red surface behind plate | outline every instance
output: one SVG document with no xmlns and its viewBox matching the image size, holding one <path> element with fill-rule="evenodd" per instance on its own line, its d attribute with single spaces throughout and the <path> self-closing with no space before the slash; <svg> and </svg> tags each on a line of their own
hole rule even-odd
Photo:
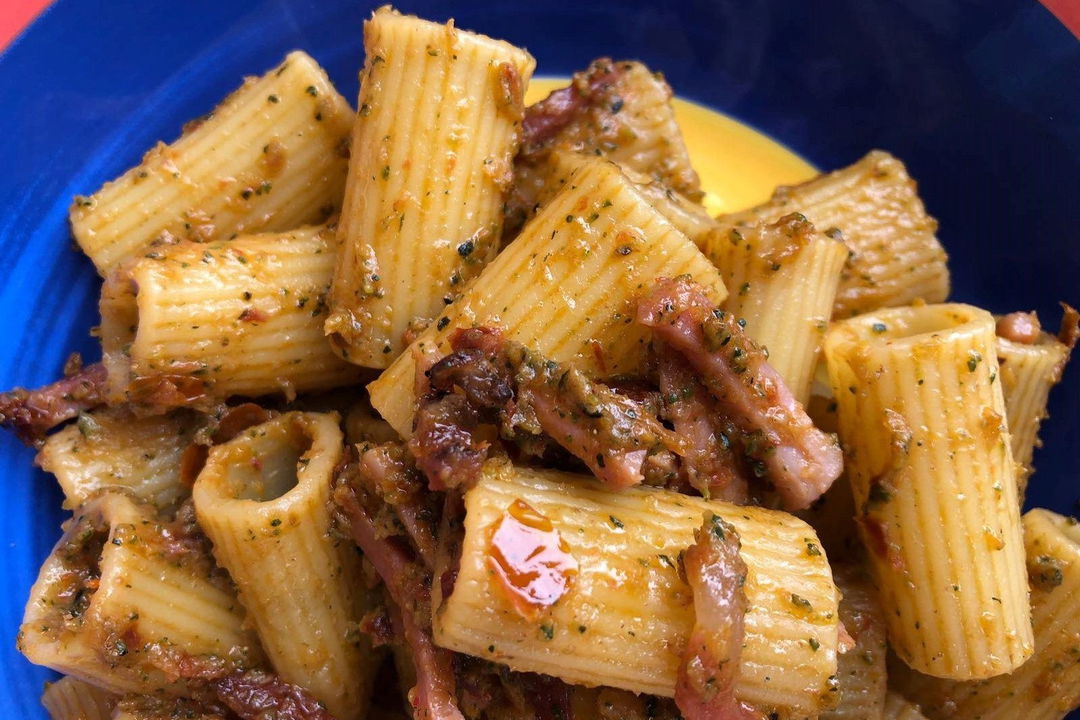
<svg viewBox="0 0 1080 720">
<path fill-rule="evenodd" d="M 3 0 L 0 4 L 0 50 L 6 47 L 14 37 L 34 19 L 44 8 L 50 4 L 51 0 Z"/>
</svg>

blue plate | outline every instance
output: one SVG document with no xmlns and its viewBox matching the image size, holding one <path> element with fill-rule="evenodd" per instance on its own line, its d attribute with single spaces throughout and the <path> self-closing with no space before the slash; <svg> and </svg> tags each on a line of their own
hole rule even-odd
<svg viewBox="0 0 1080 720">
<path fill-rule="evenodd" d="M 893 152 L 908 164 L 951 256 L 955 298 L 1002 312 L 1028 308 L 1057 323 L 1057 300 L 1080 300 L 1080 43 L 1035 0 L 981 4 L 960 0 L 871 0 L 795 3 L 778 0 L 706 0 L 689 2 L 550 0 L 541 3 L 402 1 L 400 9 L 440 20 L 453 13 L 459 24 L 530 48 L 543 74 L 569 74 L 600 54 L 639 59 L 664 72 L 676 91 L 759 127 L 824 169 L 843 166 L 876 146 Z M 182 123 L 207 111 L 246 75 L 262 73 L 292 48 L 305 48 L 323 64 L 346 97 L 355 98 L 362 55 L 361 22 L 374 5 L 352 0 L 192 0 L 173 2 L 60 0 L 0 57 L 0 309 L 0 388 L 41 385 L 59 376 L 65 356 L 74 349 L 93 359 L 100 353 L 87 331 L 96 323 L 99 282 L 89 261 L 73 250 L 66 219 L 72 195 L 93 191 L 135 163 L 156 140 L 176 138 Z M 46 718 L 38 699 L 49 672 L 29 665 L 13 648 L 29 586 L 58 534 L 61 496 L 51 479 L 31 466 L 33 454 L 5 433 L 0 436 L 0 473 L 8 503 L 0 533 L 0 717 Z M 1073 368 L 1053 396 L 1029 501 L 1074 514 L 1080 486 L 1080 370 Z"/>
</svg>

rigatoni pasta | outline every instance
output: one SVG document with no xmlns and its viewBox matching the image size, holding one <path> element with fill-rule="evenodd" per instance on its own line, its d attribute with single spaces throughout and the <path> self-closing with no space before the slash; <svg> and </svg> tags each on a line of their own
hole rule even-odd
<svg viewBox="0 0 1080 720">
<path fill-rule="evenodd" d="M 193 440 L 200 423 L 194 415 L 183 410 L 161 416 L 137 417 L 125 408 L 107 408 L 85 414 L 75 423 L 48 437 L 35 460 L 38 465 L 55 476 L 65 494 L 65 506 L 74 509 L 104 489 L 125 489 L 138 499 L 147 501 L 159 509 L 171 509 L 190 492 L 180 481 L 181 456 Z"/>
<path fill-rule="evenodd" d="M 840 433 L 860 527 L 887 620 L 891 647 L 904 661 L 920 672 L 953 679 L 983 678 L 1014 671 L 1032 654 L 1032 636 L 1016 485 L 1000 384 L 992 379 L 998 374 L 993 316 L 972 306 L 953 304 L 883 310 L 835 324 L 826 335 L 825 348 L 832 388 L 839 409 Z"/>
<path fill-rule="evenodd" d="M 345 386 L 358 380 L 361 371 L 334 355 L 322 334 L 328 288 L 334 263 L 336 240 L 333 226 L 304 227 L 285 233 L 251 235 L 214 243 L 187 242 L 159 248 L 120 267 L 107 278 L 101 295 L 101 333 L 110 401 L 169 406 L 173 404 L 204 404 L 236 395 L 282 394 L 292 398 L 297 392 Z"/>
<path fill-rule="evenodd" d="M 1020 498 L 1024 496 L 1028 479 L 1033 471 L 1032 462 L 1035 448 L 1039 446 L 1038 430 L 1046 414 L 1046 406 L 1050 391 L 1058 382 L 1070 354 L 1069 347 L 1046 333 L 1041 333 L 1036 341 L 1030 344 L 1018 342 L 999 336 L 996 341 L 1000 377 L 1008 420 L 1013 458 L 1017 465 L 1017 475 Z"/>
<path fill-rule="evenodd" d="M 243 611 L 226 579 L 217 574 L 195 537 L 185 537 L 181 527 L 163 525 L 150 505 L 140 504 L 121 492 L 110 491 L 84 504 L 66 526 L 64 535 L 50 555 L 31 591 L 19 635 L 19 648 L 30 660 L 116 693 L 185 692 L 185 682 L 176 670 L 182 663 L 241 669 L 259 664 L 263 656 L 257 640 L 246 628 Z"/>
<path fill-rule="evenodd" d="M 42 695 L 42 703 L 53 720 L 110 720 L 113 716 L 113 709 L 118 699 L 115 695 L 73 677 L 67 676 L 47 684 Z"/>
<path fill-rule="evenodd" d="M 946 265 L 947 257 L 936 237 L 937 222 L 928 215 L 905 166 L 896 158 L 882 151 L 873 151 L 853 165 L 796 186 L 778 188 L 768 203 L 752 209 L 719 217 L 721 239 L 732 227 L 759 222 L 773 222 L 792 211 L 802 213 L 821 231 L 832 237 L 842 238 L 851 251 L 842 274 L 834 308 L 836 317 L 844 317 L 880 308 L 905 305 L 913 301 L 942 302 L 949 293 L 949 275 Z"/>
<path fill-rule="evenodd" d="M 536 64 L 528 53 L 505 42 L 405 15 L 383 6 L 365 24 L 365 64 L 352 143 L 353 148 L 340 227 L 341 239 L 325 331 L 337 351 L 348 361 L 368 367 L 386 368 L 408 343 L 402 337 L 414 320 L 432 319 L 452 296 L 495 256 L 500 238 L 503 200 L 512 178 L 512 162 L 518 147 L 524 89 Z"/>
<path fill-rule="evenodd" d="M 708 290 L 712 301 L 719 303 L 727 296 L 724 284 L 708 259 L 645 200 L 614 164 L 594 158 L 576 172 L 567 186 L 554 197 L 484 272 L 379 378 L 368 386 L 373 405 L 402 436 L 410 435 L 414 400 L 413 385 L 418 358 L 444 355 L 453 330 L 479 325 L 496 325 L 508 335 L 557 361 L 571 361 L 592 373 L 607 376 L 630 373 L 642 367 L 648 334 L 633 323 L 634 301 L 645 287 L 661 276 L 690 275 Z"/>
<path fill-rule="evenodd" d="M 1060 720 L 1080 705 L 1080 525 L 1077 520 L 1042 509 L 1033 509 L 1023 516 L 1027 570 L 1030 581 L 1035 643 L 1034 656 L 1010 674 L 978 682 L 950 682 L 919 675 L 910 671 L 899 674 L 897 680 L 906 695 L 918 698 L 927 717 L 936 720 L 951 718 L 967 720 Z"/>
<path fill-rule="evenodd" d="M 349 135 L 354 114 L 316 62 L 304 52 L 292 52 L 276 67 L 258 79 L 249 79 L 204 118 L 185 127 L 185 133 L 171 145 L 159 144 L 143 157 L 142 163 L 88 197 L 77 197 L 71 211 L 71 227 L 79 244 L 103 276 L 156 242 L 224 240 L 241 233 L 288 230 L 306 224 L 323 222 L 339 210 L 346 179 Z"/>
<path fill-rule="evenodd" d="M 193 497 L 199 522 L 213 543 L 215 557 L 230 574 L 273 666 L 282 678 L 307 689 L 342 720 L 361 719 L 379 658 L 353 626 L 360 616 L 362 594 L 357 553 L 331 532 L 330 497 L 333 470 L 342 454 L 342 435 L 336 414 L 287 413 L 246 430 L 228 443 L 213 448 L 194 486 Z"/>
<path fill-rule="evenodd" d="M 725 309 L 745 320 L 748 335 L 767 349 L 769 362 L 785 380 L 797 399 L 804 404 L 808 402 L 815 368 L 818 362 L 824 332 L 832 315 L 834 302 L 848 250 L 844 244 L 817 231 L 803 215 L 791 214 L 770 225 L 735 225 L 722 235 L 718 232 L 710 234 L 702 245 L 703 252 L 716 264 L 729 291 Z"/>
<path fill-rule="evenodd" d="M 838 637 L 837 594 L 826 559 L 811 528 L 793 516 L 760 508 L 738 507 L 670 492 L 633 489 L 614 494 L 577 475 L 521 468 L 492 461 L 476 486 L 466 494 L 465 538 L 452 595 L 436 599 L 435 638 L 440 645 L 507 665 L 516 670 L 546 673 L 577 684 L 616 686 L 636 692 L 671 696 L 680 653 L 693 621 L 688 588 L 678 574 L 679 553 L 691 542 L 704 512 L 711 511 L 736 528 L 742 540 L 741 555 L 748 568 L 746 632 L 736 696 L 758 708 L 784 718 L 812 717 L 833 702 Z M 515 610 L 491 568 L 491 532 L 518 500 L 552 523 L 578 567 L 566 595 L 533 618 Z M 626 602 L 629 587 L 635 590 L 633 602 Z"/>
</svg>

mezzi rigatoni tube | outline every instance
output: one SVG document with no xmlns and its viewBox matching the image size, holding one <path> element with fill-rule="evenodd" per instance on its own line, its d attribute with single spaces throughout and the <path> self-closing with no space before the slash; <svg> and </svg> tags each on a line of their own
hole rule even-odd
<svg viewBox="0 0 1080 720">
<path fill-rule="evenodd" d="M 364 715 L 373 675 L 381 659 L 355 627 L 363 585 L 359 573 L 359 556 L 352 545 L 331 532 L 330 497 L 333 471 L 342 453 L 343 437 L 336 414 L 293 412 L 245 430 L 233 440 L 213 448 L 192 490 L 199 523 L 212 541 L 215 559 L 228 571 L 276 672 L 285 680 L 307 689 L 341 720 L 356 720 Z"/>
<path fill-rule="evenodd" d="M 250 78 L 207 116 L 187 125 L 182 136 L 170 145 L 159 144 L 144 156 L 142 163 L 88 197 L 77 197 L 70 211 L 73 236 L 103 275 L 156 242 L 167 244 L 180 239 L 208 242 L 241 233 L 288 230 L 301 225 L 325 221 L 340 208 L 347 172 L 349 135 L 354 115 L 346 100 L 338 94 L 322 69 L 309 55 L 298 51 L 289 54 L 282 63 L 259 78 Z"/>
<path fill-rule="evenodd" d="M 110 720 L 113 716 L 113 710 L 119 697 L 100 688 L 70 676 L 66 676 L 56 681 L 47 683 L 41 699 L 42 704 L 53 720 Z"/>
<path fill-rule="evenodd" d="M 1066 517 L 1044 509 L 1033 509 L 1023 516 L 1036 651 L 1029 660 L 1010 674 L 977 682 L 950 682 L 906 672 L 896 678 L 905 694 L 918 700 L 925 714 L 933 720 L 1061 720 L 1080 705 L 1080 523 L 1074 518 Z"/>
<path fill-rule="evenodd" d="M 632 373 L 641 368 L 648 340 L 647 331 L 633 323 L 635 300 L 659 278 L 687 274 L 703 286 L 713 302 L 720 304 L 728 294 L 716 269 L 697 247 L 646 201 L 614 163 L 592 158 L 574 173 L 571 180 L 540 211 L 485 270 L 379 378 L 368 386 L 373 405 L 403 437 L 411 434 L 415 400 L 414 385 L 417 357 L 438 357 L 449 352 L 449 338 L 456 329 L 480 325 L 498 326 L 507 336 L 558 362 L 573 362 L 589 374 L 607 376 Z"/>
<path fill-rule="evenodd" d="M 333 226 L 303 227 L 289 232 L 250 235 L 215 243 L 186 242 L 156 249 L 121 266 L 106 279 L 101 298 L 101 335 L 110 403 L 129 402 L 154 405 L 197 404 L 237 395 L 252 396 L 282 394 L 289 398 L 299 392 L 324 389 L 353 384 L 362 371 L 338 358 L 331 350 L 321 330 L 326 310 L 326 297 L 335 260 L 336 241 Z"/>
<path fill-rule="evenodd" d="M 778 188 L 771 199 L 761 206 L 717 218 L 722 238 L 731 227 L 758 222 L 774 222 L 782 216 L 795 212 L 803 213 L 820 232 L 842 236 L 850 251 L 842 273 L 833 312 L 840 318 L 884 307 L 903 306 L 917 300 L 940 302 L 946 299 L 950 285 L 946 254 L 936 237 L 937 223 L 927 212 L 917 192 L 916 184 L 901 161 L 885 152 L 875 150 L 850 166 L 794 186 Z"/>
<path fill-rule="evenodd" d="M 1032 655 L 1032 635 L 1016 483 L 995 352 L 994 318 L 987 312 L 967 305 L 951 304 L 881 310 L 834 324 L 826 334 L 825 351 L 832 388 L 838 406 L 840 435 L 845 451 L 846 472 L 853 489 L 858 523 L 887 620 L 890 645 L 900 658 L 920 672 L 953 679 L 983 678 L 1010 672 Z"/>
<path fill-rule="evenodd" d="M 1033 471 L 1032 462 L 1035 448 L 1039 446 L 1038 432 L 1042 421 L 1047 415 L 1046 406 L 1051 389 L 1060 381 L 1062 370 L 1069 359 L 1070 348 L 1050 335 L 1043 332 L 1033 344 L 1026 344 L 1001 337 L 997 338 L 997 355 L 1000 368 L 999 374 L 1003 392 L 1014 460 L 1017 465 L 1017 475 L 1020 497 L 1024 496 L 1028 479 Z"/>
<path fill-rule="evenodd" d="M 119 491 L 103 493 L 81 506 L 43 566 L 30 593 L 18 639 L 18 648 L 31 662 L 51 668 L 116 693 L 185 692 L 186 683 L 176 670 L 179 666 L 217 668 L 221 673 L 256 666 L 264 658 L 256 637 L 247 629 L 244 613 L 226 578 L 217 573 L 210 558 L 196 537 L 177 524 L 163 525 L 152 506 L 141 504 Z"/>
<path fill-rule="evenodd" d="M 40 467 L 55 476 L 65 496 L 65 506 L 74 509 L 103 489 L 123 489 L 161 509 L 171 508 L 189 494 L 189 488 L 180 483 L 181 458 L 201 424 L 194 413 L 178 411 L 168 415 L 136 416 L 125 408 L 104 408 L 81 415 L 76 422 L 47 437 L 35 460 Z"/>
<path fill-rule="evenodd" d="M 487 464 L 477 485 L 465 495 L 464 541 L 456 581 L 448 598 L 436 583 L 435 638 L 439 645 L 506 665 L 515 670 L 550 674 L 575 684 L 612 686 L 635 692 L 673 696 L 680 657 L 695 620 L 689 588 L 679 575 L 680 552 L 692 544 L 704 514 L 711 511 L 736 528 L 748 573 L 744 587 L 748 607 L 735 696 L 779 718 L 811 718 L 834 701 L 838 637 L 837 594 L 827 561 L 811 528 L 793 515 L 754 507 L 740 507 L 666 491 L 636 488 L 614 493 L 599 487 L 593 480 L 568 473 L 520 468 L 496 461 Z M 494 569 L 495 533 L 520 503 L 553 527 L 576 569 L 563 596 L 533 613 L 520 611 Z"/>
<path fill-rule="evenodd" d="M 524 89 L 536 64 L 527 52 L 505 42 L 402 14 L 385 7 L 378 9 L 364 25 L 365 62 L 352 141 L 351 158 L 340 225 L 341 243 L 325 329 L 336 350 L 348 361 L 368 367 L 386 368 L 407 344 L 402 337 L 415 319 L 432 319 L 463 284 L 472 279 L 497 252 L 501 230 L 503 200 L 512 178 L 513 159 L 518 148 Z"/>
<path fill-rule="evenodd" d="M 768 362 L 784 379 L 798 401 L 806 405 L 826 328 L 832 315 L 833 305 L 848 250 L 844 243 L 818 232 L 803 215 L 791 214 L 772 224 L 736 225 L 722 234 L 713 232 L 703 242 L 703 251 L 716 264 L 730 293 L 724 308 L 746 321 L 746 334 L 768 350 Z"/>
</svg>

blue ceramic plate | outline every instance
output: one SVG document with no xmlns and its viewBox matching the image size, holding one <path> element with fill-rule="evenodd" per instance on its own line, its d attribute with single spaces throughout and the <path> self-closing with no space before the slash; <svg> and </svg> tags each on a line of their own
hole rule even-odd
<svg viewBox="0 0 1080 720">
<path fill-rule="evenodd" d="M 940 237 L 951 255 L 955 298 L 997 310 L 1037 309 L 1045 320 L 1058 321 L 1057 300 L 1080 301 L 1080 43 L 1036 1 L 973 3 L 968 0 L 834 0 L 812 3 L 760 0 L 646 1 L 550 0 L 540 3 L 401 1 L 401 9 L 438 20 L 453 14 L 462 25 L 530 48 L 543 74 L 569 74 L 600 54 L 640 59 L 662 71 L 680 94 L 716 107 L 767 132 L 820 167 L 837 168 L 880 146 L 906 161 L 931 212 L 941 221 Z M 323 64 L 346 97 L 355 98 L 362 55 L 361 22 L 374 6 L 359 0 L 193 0 L 174 2 L 60 0 L 0 57 L 0 389 L 43 384 L 59 376 L 65 356 L 74 349 L 93 359 L 100 353 L 87 331 L 97 322 L 98 280 L 89 261 L 73 249 L 65 217 L 73 194 L 91 192 L 132 165 L 157 140 L 175 138 L 183 122 L 206 112 L 247 74 L 261 73 L 293 48 L 304 48 Z M 28 588 L 59 532 L 61 497 L 52 479 L 32 467 L 33 453 L 3 433 L 0 448 L 5 517 L 0 530 L 0 717 L 46 718 L 38 699 L 49 672 L 29 665 L 13 648 Z M 1080 487 L 1080 369 L 1074 367 L 1054 394 L 1029 502 L 1074 514 Z"/>
</svg>

